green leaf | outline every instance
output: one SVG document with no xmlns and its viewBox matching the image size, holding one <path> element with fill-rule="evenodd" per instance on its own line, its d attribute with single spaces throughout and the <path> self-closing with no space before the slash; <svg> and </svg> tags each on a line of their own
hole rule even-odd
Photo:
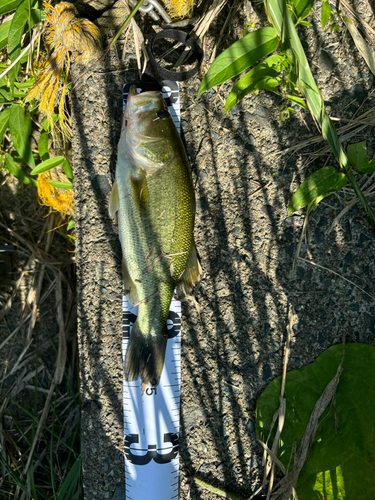
<svg viewBox="0 0 375 500">
<path fill-rule="evenodd" d="M 31 174 L 34 175 L 38 175 L 59 165 L 64 161 L 64 157 L 62 156 L 58 156 L 56 157 L 50 158 L 44 161 L 38 165 L 32 170 Z"/>
<path fill-rule="evenodd" d="M 73 217 L 69 222 L 69 223 L 67 227 L 68 232 L 71 229 L 75 227 L 75 222 Z"/>
<path fill-rule="evenodd" d="M 301 107 L 307 111 L 309 111 L 309 109 L 304 100 L 296 96 L 290 95 L 287 96 L 287 97 L 290 101 L 295 103 L 299 105 Z"/>
<path fill-rule="evenodd" d="M 51 181 L 47 180 L 47 183 L 54 187 L 61 189 L 73 189 L 73 183 L 69 182 L 53 181 Z"/>
<path fill-rule="evenodd" d="M 334 192 L 338 191 L 344 187 L 347 181 L 345 174 L 336 172 L 334 167 L 329 166 L 319 170 L 310 176 L 305 180 L 294 194 L 288 207 L 288 215 L 289 215 L 311 203 L 314 203 L 314 207 L 325 197 Z"/>
<path fill-rule="evenodd" d="M 5 133 L 8 127 L 9 122 L 9 118 L 11 109 L 9 108 L 7 108 L 3 110 L 0 115 L 0 144 L 2 143 Z"/>
<path fill-rule="evenodd" d="M 331 7 L 330 3 L 327 2 L 322 5 L 321 14 L 321 23 L 323 28 L 326 26 L 330 18 L 331 14 Z"/>
<path fill-rule="evenodd" d="M 272 55 L 264 61 L 260 63 L 238 80 L 228 97 L 225 107 L 226 112 L 232 108 L 236 104 L 245 96 L 256 90 L 264 89 L 273 91 L 280 83 L 280 79 L 279 76 L 281 71 L 287 67 L 287 65 L 285 57 L 278 55 Z"/>
<path fill-rule="evenodd" d="M 25 27 L 29 20 L 30 17 L 32 26 L 28 26 L 28 30 L 42 19 L 42 11 L 38 9 L 31 9 L 29 14 L 29 0 L 24 0 L 18 7 L 11 22 L 8 35 L 8 51 L 11 62 L 14 62 L 21 53 L 21 42 Z M 19 72 L 19 68 L 21 63 L 20 60 L 10 71 L 8 74 L 10 83 L 11 90 L 13 90 L 14 83 Z"/>
<path fill-rule="evenodd" d="M 370 345 L 354 343 L 345 345 L 345 356 L 342 373 L 337 387 L 336 398 L 336 411 L 331 404 L 322 416 L 305 464 L 300 474 L 296 488 L 298 497 L 304 500 L 368 500 L 373 497 L 374 491 L 375 435 L 374 431 L 373 404 L 375 397 L 375 378 L 373 372 L 375 361 L 375 348 Z M 342 345 L 336 345 L 323 352 L 314 363 L 287 374 L 285 396 L 287 402 L 285 423 L 281 435 L 278 457 L 287 468 L 294 440 L 299 446 L 314 406 L 326 386 L 335 375 L 342 358 Z M 263 442 L 268 435 L 273 416 L 279 405 L 281 377 L 270 383 L 257 401 L 257 435 Z M 338 431 L 335 427 L 335 413 L 337 413 Z"/>
<path fill-rule="evenodd" d="M 37 186 L 37 182 L 33 179 L 27 177 L 22 168 L 17 165 L 14 160 L 12 156 L 8 154 L 6 154 L 5 159 L 5 165 L 7 169 L 12 175 L 25 184 L 34 185 L 32 186 Z"/>
<path fill-rule="evenodd" d="M 82 459 L 80 455 L 76 460 L 71 469 L 67 475 L 63 483 L 59 488 L 56 499 L 59 500 L 69 500 L 74 497 L 74 495 L 78 487 L 81 480 L 82 468 Z"/>
<path fill-rule="evenodd" d="M 367 146 L 366 141 L 361 141 L 361 142 L 347 146 L 347 155 L 350 162 L 356 169 L 361 170 L 361 166 L 367 163 Z"/>
<path fill-rule="evenodd" d="M 31 130 L 31 126 L 30 115 L 25 115 L 25 108 L 18 105 L 13 105 L 10 109 L 9 126 L 12 140 L 15 148 L 19 154 L 31 167 L 36 166 L 32 154 L 29 139 L 29 134 Z"/>
<path fill-rule="evenodd" d="M 23 0 L 0 0 L 0 15 L 9 13 L 16 9 L 21 2 Z"/>
<path fill-rule="evenodd" d="M 48 149 L 49 141 L 49 134 L 44 132 L 45 133 L 42 133 L 38 142 L 38 149 L 39 155 L 40 157 L 43 161 L 48 159 L 49 157 L 49 147 Z"/>
<path fill-rule="evenodd" d="M 305 21 L 300 21 L 299 25 L 300 24 L 303 26 L 311 27 L 313 25 L 309 22 Z"/>
<path fill-rule="evenodd" d="M 274 51 L 277 47 L 279 43 L 275 30 L 269 27 L 265 27 L 250 33 L 234 43 L 215 59 L 209 70 L 203 79 L 198 91 L 198 97 L 207 90 L 228 80 L 238 75 L 261 59 Z"/>
<path fill-rule="evenodd" d="M 15 86 L 19 89 L 24 89 L 26 90 L 32 87 L 36 80 L 36 76 L 30 78 L 24 82 L 21 83 L 16 81 L 15 84 Z"/>
<path fill-rule="evenodd" d="M 50 124 L 48 119 L 45 119 L 43 123 L 43 127 L 46 132 L 49 132 L 51 129 Z M 53 123 L 56 123 L 58 120 L 58 114 L 54 114 L 52 117 Z"/>
<path fill-rule="evenodd" d="M 11 22 L 11 20 L 9 20 L 0 25 L 0 51 L 8 42 L 8 34 Z"/>
<path fill-rule="evenodd" d="M 364 164 L 359 168 L 356 169 L 367 174 L 371 174 L 375 172 L 375 159 L 372 160 Z"/>
<path fill-rule="evenodd" d="M 69 180 L 73 180 L 73 174 L 69 161 L 66 159 L 64 159 L 63 165 L 64 171 L 66 175 Z"/>
<path fill-rule="evenodd" d="M 302 24 L 301 21 L 307 17 L 310 13 L 314 3 L 314 0 L 295 0 L 293 3 L 293 12 L 296 16 L 299 22 Z"/>
</svg>

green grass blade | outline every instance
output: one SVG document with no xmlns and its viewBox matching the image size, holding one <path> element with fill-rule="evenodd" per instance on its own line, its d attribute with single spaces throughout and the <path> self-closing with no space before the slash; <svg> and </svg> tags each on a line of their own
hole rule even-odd
<svg viewBox="0 0 375 500">
<path fill-rule="evenodd" d="M 80 455 L 76 460 L 57 493 L 56 500 L 70 500 L 73 496 L 77 489 L 81 480 L 82 459 Z"/>
</svg>

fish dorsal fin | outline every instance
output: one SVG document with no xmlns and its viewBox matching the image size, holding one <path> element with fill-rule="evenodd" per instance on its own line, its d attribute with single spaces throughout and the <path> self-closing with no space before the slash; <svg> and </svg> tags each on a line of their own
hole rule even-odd
<svg viewBox="0 0 375 500">
<path fill-rule="evenodd" d="M 195 243 L 194 241 L 190 252 L 188 261 L 183 274 L 180 279 L 178 286 L 178 293 L 183 285 L 185 292 L 189 292 L 194 284 L 196 283 L 202 274 L 202 269 L 198 259 Z"/>
<path fill-rule="evenodd" d="M 139 302 L 136 287 L 129 274 L 125 260 L 124 261 L 124 257 L 122 260 L 122 268 L 123 276 L 125 291 L 125 295 L 127 295 L 132 305 L 134 305 L 138 303 Z"/>
<path fill-rule="evenodd" d="M 119 195 L 117 182 L 115 180 L 109 199 L 109 215 L 112 217 L 118 211 L 119 207 Z"/>
</svg>

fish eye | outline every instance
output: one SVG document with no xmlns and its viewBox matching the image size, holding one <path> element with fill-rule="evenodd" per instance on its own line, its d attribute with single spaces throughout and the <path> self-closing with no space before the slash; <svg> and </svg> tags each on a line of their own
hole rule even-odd
<svg viewBox="0 0 375 500">
<path fill-rule="evenodd" d="M 168 111 L 164 109 L 163 109 L 159 110 L 159 111 L 157 115 L 158 117 L 163 119 L 164 118 L 168 118 L 170 115 Z"/>
</svg>

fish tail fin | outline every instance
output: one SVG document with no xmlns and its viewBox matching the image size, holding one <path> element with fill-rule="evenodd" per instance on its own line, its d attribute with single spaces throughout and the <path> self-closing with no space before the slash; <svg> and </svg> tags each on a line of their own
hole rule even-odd
<svg viewBox="0 0 375 500">
<path fill-rule="evenodd" d="M 142 395 L 149 382 L 153 385 L 158 385 L 159 383 L 163 368 L 167 341 L 167 335 L 157 334 L 144 334 L 138 325 L 138 321 L 136 321 L 131 332 L 125 362 L 125 378 L 128 382 L 136 380 L 140 377 L 142 381 Z"/>
</svg>

